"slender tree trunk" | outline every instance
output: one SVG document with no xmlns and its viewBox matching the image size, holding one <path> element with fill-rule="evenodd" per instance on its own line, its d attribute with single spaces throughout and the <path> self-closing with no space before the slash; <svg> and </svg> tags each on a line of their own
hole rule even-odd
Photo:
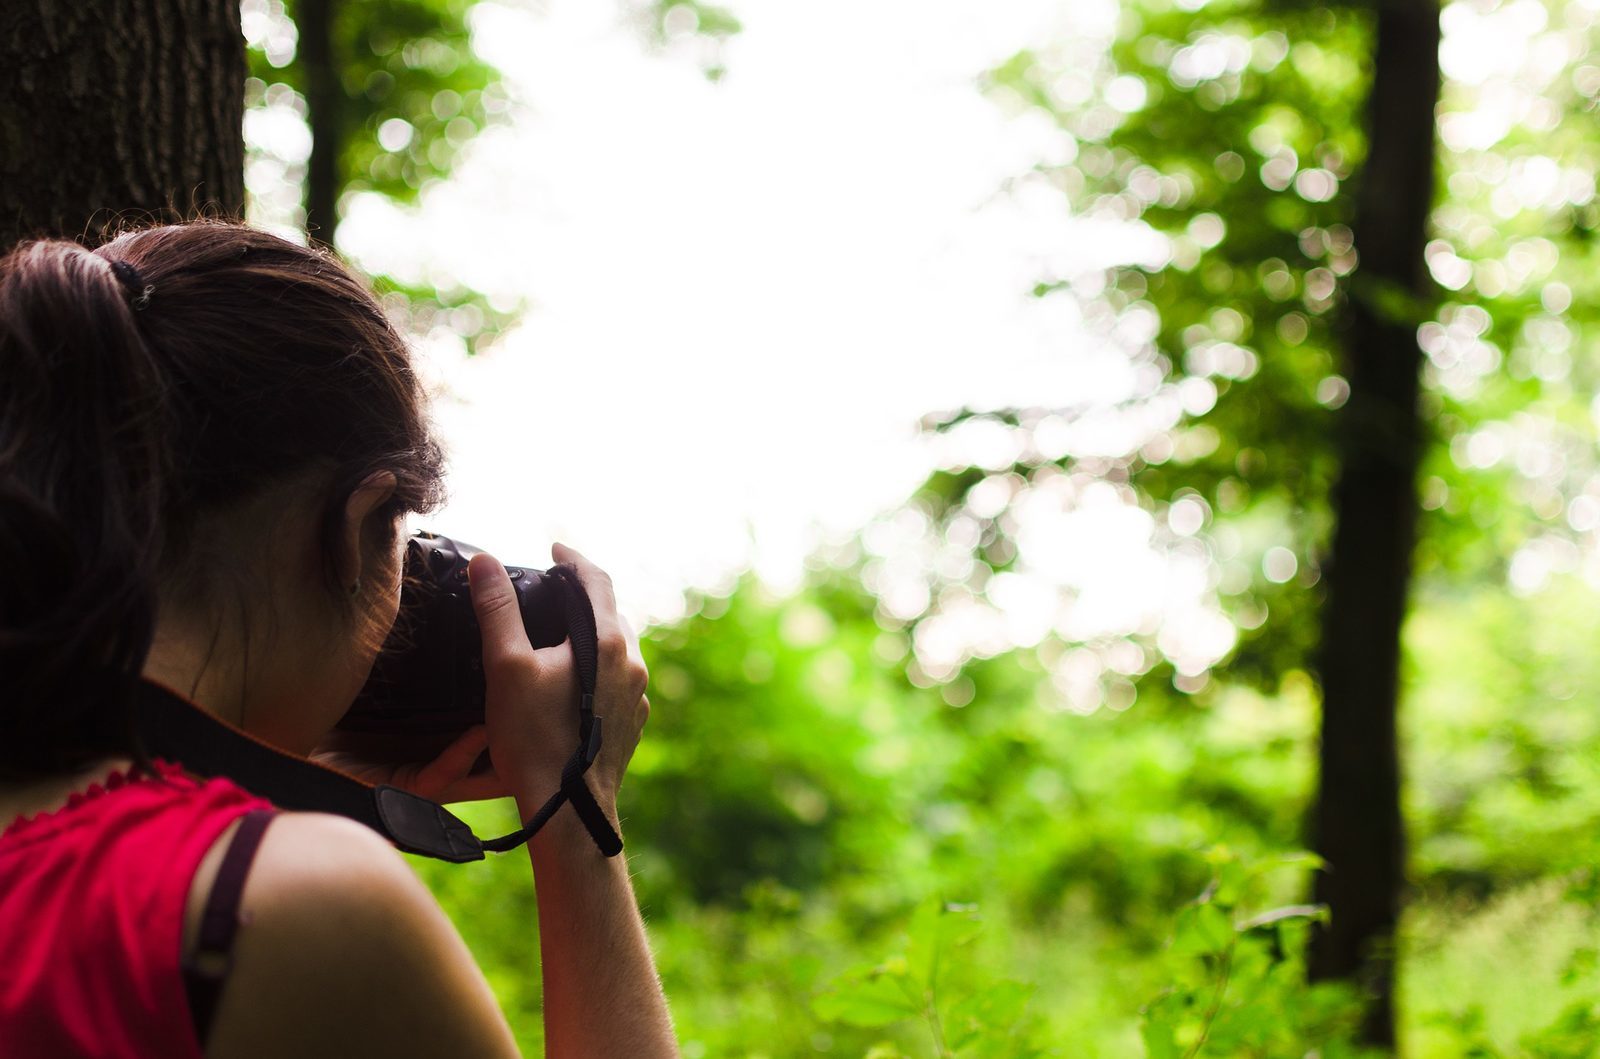
<svg viewBox="0 0 1600 1059">
<path fill-rule="evenodd" d="M 0 249 L 33 235 L 64 235 L 91 240 L 124 216 L 178 218 L 200 213 L 241 216 L 244 201 L 242 124 L 245 59 L 237 0 L 3 0 L 0 4 Z"/>
<path fill-rule="evenodd" d="M 306 230 L 314 239 L 331 244 L 337 221 L 340 157 L 343 152 L 344 107 L 346 102 L 334 51 L 333 23 L 338 0 L 299 0 L 295 10 L 312 141 L 312 149 L 308 163 L 306 202 Z"/>
<path fill-rule="evenodd" d="M 1367 120 L 1370 149 L 1359 179 L 1354 225 L 1358 261 L 1342 335 L 1351 396 L 1341 413 L 1338 440 L 1342 468 L 1334 496 L 1337 524 L 1326 568 L 1326 598 L 1319 665 L 1323 696 L 1320 782 L 1313 823 L 1316 848 L 1330 866 L 1316 881 L 1316 897 L 1330 907 L 1331 922 L 1313 937 L 1310 962 L 1313 979 L 1356 979 L 1374 993 L 1363 1035 L 1371 1044 L 1394 1046 L 1394 939 L 1404 879 L 1405 849 L 1396 725 L 1401 627 L 1407 601 L 1418 506 L 1415 482 L 1423 439 L 1417 409 L 1421 360 L 1412 305 L 1425 302 L 1431 289 L 1423 254 L 1434 183 L 1435 108 L 1439 91 L 1439 9 L 1437 0 L 1381 0 L 1378 6 L 1375 63 Z"/>
</svg>

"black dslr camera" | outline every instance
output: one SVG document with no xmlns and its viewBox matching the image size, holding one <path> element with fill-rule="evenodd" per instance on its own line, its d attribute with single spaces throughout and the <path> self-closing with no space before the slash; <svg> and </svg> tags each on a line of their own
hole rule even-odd
<svg viewBox="0 0 1600 1059">
<path fill-rule="evenodd" d="M 486 851 L 503 852 L 524 843 L 569 802 L 604 856 L 616 856 L 623 844 L 583 778 L 602 747 L 602 718 L 593 712 L 598 671 L 598 638 L 593 608 L 575 568 L 563 563 L 544 571 L 507 566 L 527 633 L 534 647 L 551 647 L 570 640 L 579 693 L 574 714 L 577 747 L 563 769 L 559 787 L 516 832 L 485 841 L 439 804 L 383 782 L 375 785 L 262 743 L 153 682 L 141 684 L 140 739 L 148 750 L 175 759 L 204 776 L 226 775 L 285 808 L 339 813 L 369 826 L 403 850 L 453 862 L 482 859 Z M 466 570 L 476 548 L 424 531 L 408 540 L 400 615 L 363 689 L 325 746 L 376 763 L 430 762 L 467 728 L 483 722 L 486 693 L 479 632 Z M 487 752 L 476 765 L 488 768 Z"/>
<path fill-rule="evenodd" d="M 336 746 L 375 761 L 406 762 L 431 760 L 467 728 L 484 722 L 486 685 L 482 665 L 482 640 L 468 585 L 468 562 L 481 549 L 423 530 L 408 541 L 399 616 L 375 663 L 370 678 L 337 727 Z M 551 572 L 506 566 L 518 599 L 523 622 L 533 648 L 556 646 L 568 638 L 569 632 L 561 580 Z"/>
</svg>

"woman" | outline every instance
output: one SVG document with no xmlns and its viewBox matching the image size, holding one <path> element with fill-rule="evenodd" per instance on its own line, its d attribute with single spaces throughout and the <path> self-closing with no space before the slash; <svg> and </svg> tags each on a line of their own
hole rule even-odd
<svg viewBox="0 0 1600 1059">
<path fill-rule="evenodd" d="M 513 1034 L 460 937 L 399 855 L 374 833 L 339 816 L 280 812 L 225 779 L 198 780 L 177 762 L 145 761 L 130 727 L 144 681 L 162 686 L 277 747 L 311 756 L 359 691 L 398 610 L 406 516 L 438 503 L 443 468 L 404 345 L 368 292 L 331 257 L 240 226 L 204 222 L 132 232 L 94 251 L 54 240 L 24 245 L 0 262 L 0 828 L 0 1049 L 6 1056 L 514 1056 Z M 623 858 L 603 859 L 572 811 L 563 810 L 528 844 L 537 891 L 548 1054 L 647 1057 L 677 1053 Z M 531 648 L 504 568 L 485 555 L 470 565 L 471 592 L 484 634 L 487 720 L 431 763 L 399 771 L 389 780 L 438 801 L 514 795 L 525 818 L 555 789 L 572 740 L 573 662 L 569 647 Z M 596 712 L 605 718 L 605 742 L 588 782 L 615 827 L 615 795 L 647 714 L 644 667 L 603 572 L 558 544 L 554 559 L 575 564 L 594 604 L 601 647 Z M 220 925 L 232 951 L 198 950 Z M 472 771 L 487 745 L 496 771 Z"/>
</svg>

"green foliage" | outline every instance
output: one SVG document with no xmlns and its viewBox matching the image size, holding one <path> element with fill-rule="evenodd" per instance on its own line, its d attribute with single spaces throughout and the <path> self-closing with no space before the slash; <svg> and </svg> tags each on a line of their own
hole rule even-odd
<svg viewBox="0 0 1600 1059">
<path fill-rule="evenodd" d="M 1104 51 L 1072 40 L 1018 53 L 991 73 L 989 92 L 1007 107 L 1044 113 L 1059 129 L 1059 162 L 1042 165 L 1025 182 L 1057 189 L 1079 217 L 1161 235 L 1164 249 L 1104 270 L 1040 276 L 1037 297 L 1075 299 L 1090 326 L 1126 351 L 1141 380 L 1123 411 L 1158 424 L 1123 454 L 1082 447 L 1027 443 L 1016 466 L 986 469 L 1033 485 L 1055 469 L 1130 483 L 1158 517 L 1185 495 L 1202 500 L 1214 526 L 1249 546 L 1211 546 L 1234 572 L 1223 578 L 1222 602 L 1243 632 L 1229 675 L 1272 687 L 1287 673 L 1307 666 L 1315 634 L 1317 553 L 1330 525 L 1331 411 L 1348 391 L 1338 373 L 1333 320 L 1355 266 L 1347 185 L 1364 155 L 1360 116 L 1367 86 L 1362 57 L 1371 44 L 1367 13 L 1356 8 L 1266 5 L 1245 0 L 1204 5 L 1142 0 L 1124 5 L 1114 39 Z M 1061 419 L 1071 424 L 1105 409 L 963 410 L 929 424 L 950 431 L 974 419 L 1001 423 L 1026 438 Z M 967 508 L 973 469 L 956 467 L 922 492 L 933 511 L 947 520 Z M 1297 553 L 1300 578 L 1280 585 L 1262 575 L 1261 554 L 1280 543 Z M 992 521 L 982 546 L 989 560 L 1006 531 Z"/>
<path fill-rule="evenodd" d="M 1117 1057 L 1137 1048 L 1138 1002 L 1166 982 L 1158 957 L 1175 909 L 1204 886 L 1213 868 L 1196 853 L 1220 839 L 1253 859 L 1293 850 L 1307 787 L 1314 716 L 1304 676 L 1287 682 L 1278 701 L 1241 687 L 1212 696 L 1203 711 L 1182 695 L 1150 706 L 1135 725 L 1122 715 L 1080 716 L 1047 708 L 1039 660 L 1018 652 L 968 666 L 974 697 L 962 708 L 908 679 L 905 630 L 883 626 L 855 576 L 836 572 L 783 599 L 746 580 L 726 599 L 700 599 L 684 621 L 652 631 L 644 642 L 652 676 L 652 719 L 622 795 L 630 862 L 689 1054 L 867 1054 L 925 1055 L 935 1046 L 925 1012 L 935 1011 L 950 1054 L 1008 1055 L 1031 1040 L 1044 1052 L 1076 1041 L 1064 1054 Z M 532 908 L 523 863 L 503 857 L 483 866 L 418 865 L 462 926 L 531 1050 L 537 1043 L 538 985 L 529 983 Z M 873 1010 L 912 987 L 932 990 L 932 1007 L 882 1025 L 862 1025 Z M 1017 1021 L 1014 1008 L 1030 989 L 1035 999 Z M 983 909 L 982 931 L 972 933 L 973 907 Z"/>
<path fill-rule="evenodd" d="M 902 950 L 874 965 L 856 968 L 838 979 L 829 991 L 815 998 L 813 1006 L 822 1019 L 876 1029 L 915 1020 L 926 1030 L 935 1057 L 1010 1055 L 1020 1057 L 1043 1054 L 1031 1040 L 1036 1030 L 1024 1020 L 1030 992 L 1028 985 L 1012 981 L 991 981 L 979 973 L 966 954 L 981 927 L 976 907 L 930 903 L 919 908 L 911 920 Z M 873 1050 L 884 1057 L 903 1054 L 887 1041 Z"/>
<path fill-rule="evenodd" d="M 1593 824 L 1600 816 L 1600 682 L 1594 646 L 1600 638 L 1600 609 L 1589 586 L 1570 578 L 1560 580 L 1538 596 L 1522 597 L 1491 591 L 1452 595 L 1423 606 L 1410 620 L 1406 632 L 1411 713 L 1405 734 L 1412 781 L 1408 801 L 1414 836 L 1413 873 L 1418 880 L 1440 895 L 1486 895 L 1495 889 L 1600 864 L 1600 837 Z"/>
<path fill-rule="evenodd" d="M 896 851 L 884 849 L 879 826 L 885 814 L 910 813 L 912 793 L 892 782 L 894 764 L 906 751 L 901 725 L 914 724 L 939 705 L 936 696 L 908 686 L 902 673 L 865 664 L 881 646 L 869 599 L 833 585 L 813 596 L 783 601 L 765 599 L 756 585 L 747 582 L 727 600 L 704 600 L 697 614 L 675 627 L 656 630 L 644 645 L 653 676 L 651 739 L 641 747 L 630 770 L 630 826 L 652 836 L 648 857 L 661 884 L 703 902 L 735 900 L 750 886 L 766 882 L 808 891 L 830 875 L 883 865 Z"/>
<path fill-rule="evenodd" d="M 329 44 L 342 99 L 336 136 L 341 148 L 337 166 L 341 191 L 373 190 L 398 202 L 411 203 L 428 182 L 446 178 L 464 146 L 485 126 L 505 113 L 509 105 L 495 71 L 472 52 L 466 17 L 472 0 L 328 0 L 333 11 Z M 265 86 L 283 83 L 304 97 L 308 84 L 303 48 L 287 52 L 259 46 L 250 50 L 251 74 Z M 274 17 L 295 20 L 298 0 L 274 0 L 267 6 Z"/>
<path fill-rule="evenodd" d="M 1326 918 L 1326 908 L 1296 903 L 1258 911 L 1259 903 L 1274 889 L 1272 876 L 1290 869 L 1300 890 L 1303 871 L 1320 867 L 1315 857 L 1303 853 L 1250 866 L 1223 847 L 1206 855 L 1215 873 L 1204 891 L 1180 911 L 1165 960 L 1171 983 L 1145 1007 L 1142 1039 L 1150 1059 L 1194 1059 L 1202 1055 L 1252 1057 L 1315 1055 L 1330 1059 L 1373 1054 L 1351 1043 L 1362 1014 L 1362 1002 L 1349 985 L 1335 983 L 1307 985 L 1303 957 L 1308 925 Z"/>
<path fill-rule="evenodd" d="M 1592 69 L 1595 30 L 1588 15 L 1554 4 L 1526 9 L 1542 21 L 1538 58 L 1529 50 L 1525 66 L 1474 82 L 1446 80 L 1440 111 L 1441 193 L 1427 259 L 1447 295 L 1434 318 L 1419 329 L 1419 341 L 1427 355 L 1425 413 L 1431 417 L 1438 441 L 1423 472 L 1425 523 L 1417 557 L 1419 573 L 1459 579 L 1489 577 L 1540 585 L 1545 569 L 1571 569 L 1570 553 L 1587 526 L 1584 497 L 1596 483 L 1595 429 L 1588 405 L 1600 380 L 1595 357 L 1600 289 L 1595 232 L 1600 219 L 1593 178 L 1600 150 L 1592 129 L 1597 87 L 1584 71 Z M 1470 131 L 1473 117 L 1508 90 L 1531 115 L 1488 134 Z M 1555 184 L 1535 190 L 1523 182 L 1531 172 L 1550 172 Z M 1538 569 L 1513 570 L 1519 555 Z"/>
<path fill-rule="evenodd" d="M 1589 400 L 1600 381 L 1594 323 L 1600 296 L 1594 232 L 1600 216 L 1592 175 L 1600 159 L 1591 121 L 1597 98 L 1590 15 L 1557 4 L 1519 8 L 1544 29 L 1528 39 L 1527 66 L 1472 81 L 1446 80 L 1440 111 L 1439 198 L 1426 258 L 1444 296 L 1438 305 L 1413 303 L 1362 279 L 1349 225 L 1365 147 L 1360 133 L 1371 45 L 1370 8 L 1229 1 L 1203 4 L 1140 0 L 1124 5 L 1110 41 L 1063 39 L 1018 53 L 991 73 L 988 91 L 1002 106 L 1047 116 L 1060 131 L 1054 157 L 1018 182 L 1055 189 L 1080 217 L 1123 227 L 1129 238 L 1158 231 L 1166 243 L 1107 269 L 1041 274 L 1035 296 L 1074 299 L 1091 329 L 1125 351 L 1142 380 L 1122 411 L 1143 410 L 1158 427 L 1123 454 L 1044 436 L 1108 411 L 1101 408 L 965 409 L 929 420 L 930 430 L 954 431 L 976 419 L 1002 425 L 1019 437 L 1020 459 L 1011 467 L 946 467 L 918 497 L 942 523 L 973 513 L 974 486 L 999 477 L 1012 480 L 1014 501 L 1057 471 L 1128 484 L 1158 519 L 1184 496 L 1203 501 L 1221 603 L 1241 631 L 1228 673 L 1270 688 L 1287 671 L 1308 667 L 1315 640 L 1320 555 L 1330 532 L 1331 418 L 1346 396 L 1335 327 L 1341 301 L 1360 296 L 1415 324 L 1426 358 L 1421 412 L 1430 437 L 1420 485 L 1423 519 L 1415 564 L 1419 580 L 1543 582 L 1549 571 L 1571 570 L 1595 519 L 1593 494 L 1600 479 Z M 984 519 L 974 583 L 1014 562 L 1004 513 Z M 1299 575 L 1281 586 L 1266 578 L 1259 562 L 1265 547 L 1282 544 L 1297 554 Z M 1488 135 L 1480 130 L 1502 97 L 1534 116 Z"/>
<path fill-rule="evenodd" d="M 646 25 L 646 37 L 658 46 L 675 47 L 681 45 L 689 45 L 693 59 L 707 78 L 713 82 L 719 81 L 727 72 L 724 53 L 726 43 L 743 29 L 741 22 L 728 8 L 698 0 L 642 0 L 638 5 L 640 20 Z"/>
<path fill-rule="evenodd" d="M 1593 874 L 1588 870 L 1566 879 L 1551 878 L 1510 891 L 1480 904 L 1431 905 L 1412 917 L 1404 943 L 1414 952 L 1402 983 L 1401 1000 L 1415 1012 L 1407 1053 L 1427 1059 L 1467 1056 L 1501 1059 L 1558 1059 L 1593 1055 L 1600 987 L 1595 965 L 1600 926 L 1597 920 Z"/>
<path fill-rule="evenodd" d="M 325 135 L 311 144 L 312 151 L 333 152 L 334 187 L 325 189 L 333 205 L 349 193 L 374 192 L 403 205 L 415 206 L 423 189 L 447 177 L 467 145 L 488 125 L 505 119 L 511 105 L 496 72 L 473 52 L 467 20 L 472 0 L 320 0 L 330 11 L 325 42 L 329 70 L 310 71 L 303 34 L 318 32 L 317 26 L 297 26 L 298 0 L 259 0 L 247 5 L 247 26 L 253 26 L 247 101 L 252 108 L 289 107 L 305 117 L 310 84 L 319 74 L 332 85 L 322 124 Z M 446 279 L 435 286 L 407 285 L 382 275 L 376 277 L 389 309 L 419 333 L 442 326 L 458 336 L 472 352 L 498 335 L 521 312 L 521 305 L 497 303 L 480 292 Z M 318 217 L 319 238 L 333 239 L 332 218 Z"/>
<path fill-rule="evenodd" d="M 1052 1054 L 1111 1058 L 1192 1048 L 1207 1025 L 1203 1056 L 1337 1054 L 1354 997 L 1302 983 L 1308 862 L 1296 856 L 1311 778 L 1316 712 L 1310 678 L 1295 672 L 1270 693 L 1222 683 L 1197 696 L 1142 694 L 1138 710 L 1081 716 L 1048 708 L 1039 660 L 1019 651 L 967 666 L 973 698 L 961 708 L 908 679 L 906 630 L 880 625 L 873 600 L 848 574 L 827 574 L 791 597 L 775 597 L 750 580 L 646 638 L 654 712 L 622 796 L 628 854 L 687 1055 L 937 1055 L 928 997 L 949 1052 L 970 1055 Z M 1592 867 L 1600 862 L 1600 737 L 1591 646 L 1599 632 L 1592 595 L 1567 582 L 1525 599 L 1487 588 L 1418 613 L 1407 628 L 1414 901 L 1402 934 L 1400 1009 L 1407 1054 L 1429 1059 L 1468 1055 L 1524 1057 L 1570 1054 L 1600 999 L 1600 892 Z M 417 864 L 464 933 L 532 1055 L 541 1048 L 532 887 L 525 859 L 511 855 L 472 865 Z M 483 834 L 511 829 L 505 805 L 462 807 Z"/>
</svg>

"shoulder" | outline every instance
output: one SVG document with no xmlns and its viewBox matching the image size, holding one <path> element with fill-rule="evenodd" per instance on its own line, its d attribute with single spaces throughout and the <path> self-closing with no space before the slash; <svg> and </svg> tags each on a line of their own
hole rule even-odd
<svg viewBox="0 0 1600 1059">
<path fill-rule="evenodd" d="M 418 902 L 421 885 L 394 851 L 377 835 L 356 822 L 329 814 L 288 812 L 274 815 L 260 840 L 240 901 L 241 918 L 252 920 L 264 912 L 284 926 L 301 917 L 321 918 L 318 909 L 339 910 L 354 890 L 378 901 L 392 917 L 405 904 Z M 221 831 L 202 859 L 194 875 L 187 901 L 183 947 L 186 954 L 193 950 L 199 922 L 224 857 L 237 832 L 241 818 Z"/>
<path fill-rule="evenodd" d="M 325 813 L 285 812 L 276 814 L 264 832 L 246 884 L 244 909 L 253 914 L 268 913 L 280 918 L 303 915 L 321 917 L 320 909 L 363 904 L 352 899 L 352 892 L 378 899 L 391 915 L 404 903 L 424 904 L 437 911 L 428 893 L 400 855 L 379 835 L 357 822 Z M 236 828 L 230 826 L 207 856 L 207 861 L 219 861 Z"/>
<path fill-rule="evenodd" d="M 298 908 L 308 897 L 322 904 L 349 902 L 352 889 L 385 895 L 388 899 L 419 898 L 437 910 L 423 886 L 400 855 L 382 837 L 364 825 L 337 815 L 306 812 L 284 812 L 276 814 L 264 833 L 246 888 L 246 895 L 270 908 Z"/>
<path fill-rule="evenodd" d="M 265 832 L 243 892 L 232 969 L 222 995 L 207 1055 L 244 1058 L 270 1055 L 398 1057 L 412 1055 L 512 1056 L 516 1053 L 508 1027 L 484 979 L 457 932 L 402 857 L 379 836 L 358 823 L 322 813 L 284 813 L 275 818 Z M 228 829 L 207 857 L 190 898 L 190 911 L 197 914 L 233 829 Z"/>
</svg>

